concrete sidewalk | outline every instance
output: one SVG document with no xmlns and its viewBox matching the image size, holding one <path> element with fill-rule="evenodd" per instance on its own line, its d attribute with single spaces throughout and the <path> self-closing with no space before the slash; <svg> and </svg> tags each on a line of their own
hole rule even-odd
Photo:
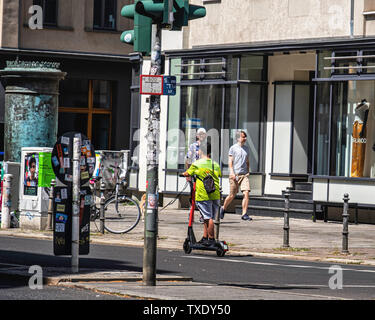
<svg viewBox="0 0 375 320">
<path fill-rule="evenodd" d="M 229 245 L 229 250 L 226 255 L 231 256 L 248 255 L 265 257 L 293 259 L 367 265 L 375 265 L 375 225 L 349 224 L 349 254 L 342 254 L 342 224 L 335 222 L 325 223 L 319 220 L 315 223 L 310 220 L 298 219 L 290 219 L 290 248 L 282 248 L 283 242 L 283 218 L 260 216 L 253 217 L 252 221 L 242 221 L 239 215 L 231 214 L 226 214 L 220 226 L 220 239 L 225 240 Z M 54 270 L 45 270 L 45 282 L 51 284 L 62 284 L 72 286 L 78 286 L 105 292 L 121 294 L 133 297 L 142 297 L 152 299 L 175 299 L 192 300 L 201 298 L 202 287 L 217 294 L 216 286 L 192 282 L 190 278 L 172 277 L 165 278 L 158 276 L 158 285 L 154 288 L 142 286 L 142 273 L 111 271 L 104 276 L 100 270 L 96 271 L 80 270 L 80 274 L 72 277 L 67 270 Z M 159 214 L 159 231 L 158 248 L 182 250 L 182 246 L 187 233 L 188 210 L 170 210 L 161 210 Z M 249 289 L 220 286 L 221 295 L 211 295 L 217 299 L 326 299 L 326 297 L 318 297 L 290 294 L 284 292 L 253 290 L 251 295 Z M 91 242 L 95 244 L 105 244 L 126 245 L 143 247 L 143 240 L 144 226 L 141 220 L 139 225 L 128 234 L 118 235 L 108 233 L 101 235 L 93 222 L 91 225 Z M 36 231 L 17 229 L 0 230 L 0 235 L 52 239 L 53 233 L 45 231 Z M 24 274 L 28 271 L 15 268 L 0 268 L 0 273 Z M 200 240 L 203 226 L 198 222 L 194 222 L 195 237 Z M 199 221 L 199 213 L 195 212 L 195 221 Z"/>
</svg>

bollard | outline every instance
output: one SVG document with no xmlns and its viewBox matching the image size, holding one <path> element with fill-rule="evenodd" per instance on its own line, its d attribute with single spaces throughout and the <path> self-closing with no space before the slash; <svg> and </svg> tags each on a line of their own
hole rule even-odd
<svg viewBox="0 0 375 320">
<path fill-rule="evenodd" d="M 349 196 L 346 192 L 344 195 L 343 201 L 344 199 L 343 211 L 343 215 L 342 213 L 343 219 L 343 232 L 342 249 L 342 253 L 349 253 L 348 248 L 348 237 L 349 233 L 348 229 L 349 217 L 348 208 Z"/>
<path fill-rule="evenodd" d="M 289 206 L 289 198 L 290 196 L 289 191 L 286 191 L 284 195 L 285 196 L 285 200 L 284 219 L 284 233 L 283 246 L 284 248 L 288 248 L 289 246 Z"/>
<path fill-rule="evenodd" d="M 50 231 L 53 229 L 52 224 L 53 209 L 54 205 L 53 206 L 54 196 L 54 188 L 56 184 L 56 180 L 54 179 L 51 180 L 51 185 L 50 189 L 49 198 L 48 215 L 47 220 L 47 230 Z"/>
<path fill-rule="evenodd" d="M 104 212 L 105 198 L 105 184 L 102 180 L 101 182 L 100 187 L 100 233 L 104 234 L 104 226 L 105 216 Z"/>
<path fill-rule="evenodd" d="M 10 228 L 10 223 L 11 219 L 10 215 L 11 207 L 11 187 L 12 183 L 13 175 L 9 174 L 5 174 L 4 176 L 3 183 L 2 202 L 1 223 L 1 227 L 2 229 L 6 229 Z"/>
</svg>

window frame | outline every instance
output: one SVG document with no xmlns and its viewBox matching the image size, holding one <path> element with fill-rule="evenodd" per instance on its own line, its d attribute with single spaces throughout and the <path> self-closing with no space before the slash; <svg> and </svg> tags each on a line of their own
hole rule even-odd
<svg viewBox="0 0 375 320">
<path fill-rule="evenodd" d="M 108 141 L 107 141 L 109 149 L 111 148 L 112 130 L 112 122 L 113 100 L 113 85 L 112 81 L 108 80 L 103 80 L 108 81 L 109 85 L 109 108 L 94 108 L 93 103 L 94 105 L 94 100 L 93 83 L 95 80 L 104 81 L 101 79 L 89 79 L 88 97 L 88 106 L 84 107 L 65 107 L 59 105 L 58 110 L 59 113 L 76 113 L 87 114 L 88 119 L 87 120 L 87 130 L 86 135 L 89 140 L 92 140 L 93 119 L 93 115 L 101 114 L 102 115 L 109 115 L 109 124 Z M 81 80 L 87 80 L 86 78 Z"/>
<path fill-rule="evenodd" d="M 59 5 L 59 1 L 57 0 L 33 0 L 33 5 L 38 5 L 42 7 L 43 11 L 43 27 L 57 27 L 58 25 L 58 17 Z M 46 11 L 45 9 L 47 1 L 54 1 L 55 3 L 56 11 L 55 9 L 55 14 L 54 18 L 55 22 L 46 22 Z M 39 3 L 36 3 L 37 2 Z"/>
<path fill-rule="evenodd" d="M 117 2 L 116 0 L 112 0 L 114 5 L 114 19 L 115 19 L 113 27 L 106 27 L 104 26 L 105 22 L 105 7 L 108 0 L 99 0 L 97 1 L 101 1 L 101 11 L 100 22 L 100 26 L 96 26 L 95 23 L 95 0 L 93 2 L 93 30 L 104 30 L 113 31 L 117 30 L 117 6 L 118 8 Z"/>
</svg>

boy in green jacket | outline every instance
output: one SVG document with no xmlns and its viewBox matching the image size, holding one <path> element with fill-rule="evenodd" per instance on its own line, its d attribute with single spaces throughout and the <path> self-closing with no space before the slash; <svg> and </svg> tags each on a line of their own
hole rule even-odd
<svg viewBox="0 0 375 320">
<path fill-rule="evenodd" d="M 219 177 L 221 177 L 221 172 L 219 164 L 211 160 L 211 143 L 203 142 L 200 147 L 199 152 L 200 159 L 192 163 L 192 164 L 187 171 L 182 174 L 185 176 L 196 176 L 196 185 L 195 198 L 197 207 L 204 218 L 203 231 L 203 237 L 199 242 L 205 245 L 209 246 L 215 243 L 214 226 L 214 221 L 215 215 L 218 211 L 220 206 L 220 192 Z M 211 193 L 207 193 L 202 180 L 210 173 L 214 180 L 215 191 Z"/>
</svg>

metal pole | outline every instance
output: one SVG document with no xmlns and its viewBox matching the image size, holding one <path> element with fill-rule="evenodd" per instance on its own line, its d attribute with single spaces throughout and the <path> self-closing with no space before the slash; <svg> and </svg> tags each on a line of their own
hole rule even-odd
<svg viewBox="0 0 375 320">
<path fill-rule="evenodd" d="M 73 142 L 73 193 L 72 197 L 73 202 L 72 227 L 72 246 L 71 250 L 72 254 L 72 273 L 78 273 L 79 269 L 79 224 L 80 202 L 80 168 L 81 146 L 81 141 L 79 137 L 74 137 Z"/>
<path fill-rule="evenodd" d="M 53 209 L 54 193 L 54 189 L 56 184 L 56 180 L 54 179 L 51 180 L 51 185 L 50 189 L 49 198 L 48 215 L 47 220 L 47 230 L 52 230 L 52 221 Z"/>
<path fill-rule="evenodd" d="M 104 224 L 105 218 L 104 214 L 105 196 L 104 197 L 105 189 L 105 184 L 102 180 L 101 182 L 100 187 L 100 233 L 104 234 Z"/>
<path fill-rule="evenodd" d="M 160 96 L 155 95 L 151 95 L 149 109 L 147 143 L 147 185 L 146 206 L 144 229 L 144 243 L 143 266 L 143 284 L 149 286 L 156 286 L 156 259 L 157 237 L 158 229 L 157 225 L 158 207 L 158 166 L 159 144 L 160 118 Z M 156 30 L 153 45 L 153 50 L 151 56 L 151 75 L 160 75 L 162 66 L 161 51 L 161 25 L 153 25 Z"/>
<path fill-rule="evenodd" d="M 3 184 L 2 203 L 1 222 L 1 229 L 6 229 L 10 228 L 10 224 L 11 218 L 10 219 L 11 203 L 11 188 L 13 176 L 12 174 L 6 174 L 4 175 Z"/>
<path fill-rule="evenodd" d="M 290 247 L 289 244 L 289 228 L 290 230 L 289 223 L 289 199 L 290 195 L 288 191 L 286 191 L 284 195 L 285 197 L 285 201 L 284 220 L 284 234 L 283 243 L 283 247 L 286 248 Z"/>
<path fill-rule="evenodd" d="M 215 228 L 215 237 L 216 241 L 219 241 L 219 237 L 220 223 L 220 205 L 219 208 L 216 213 L 214 222 Z M 220 204 L 221 202 L 222 194 L 222 190 L 220 190 Z"/>
<path fill-rule="evenodd" d="M 342 249 L 342 253 L 349 253 L 348 248 L 348 237 L 349 233 L 348 228 L 349 217 L 348 208 L 349 196 L 346 192 L 344 195 L 343 201 L 344 199 L 343 211 L 343 215 L 342 213 L 343 219 L 343 232 Z"/>
</svg>

